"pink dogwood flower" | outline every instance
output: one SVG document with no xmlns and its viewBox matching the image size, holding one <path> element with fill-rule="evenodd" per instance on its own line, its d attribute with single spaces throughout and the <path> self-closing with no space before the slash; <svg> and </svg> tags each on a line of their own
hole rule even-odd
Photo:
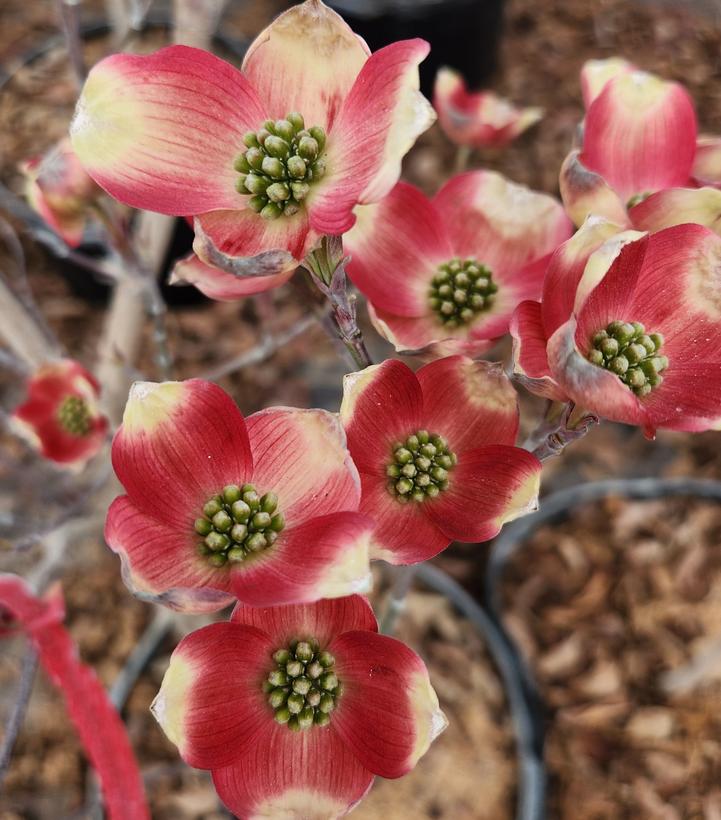
<svg viewBox="0 0 721 820">
<path fill-rule="evenodd" d="M 360 509 L 376 521 L 370 556 L 396 564 L 410 564 L 431 558 L 454 541 L 482 542 L 496 535 L 503 524 L 536 508 L 541 466 L 534 455 L 515 446 L 519 419 L 517 397 L 501 366 L 454 355 L 425 365 L 416 373 L 400 361 L 390 360 L 345 377 L 341 417 L 347 433 L 349 450 L 360 472 L 362 488 Z"/>
<path fill-rule="evenodd" d="M 75 360 L 64 359 L 43 365 L 28 379 L 26 399 L 11 414 L 11 427 L 32 444 L 45 458 L 72 468 L 80 468 L 100 450 L 106 438 L 109 420 L 101 413 L 98 404 L 100 388 L 94 377 Z"/>
<path fill-rule="evenodd" d="M 331 820 L 347 814 L 370 789 L 375 775 L 396 779 L 411 770 L 446 724 L 424 663 L 409 647 L 395 639 L 377 634 L 377 624 L 369 604 L 358 595 L 304 605 L 264 608 L 237 605 L 228 623 L 216 623 L 187 635 L 175 650 L 151 710 L 188 765 L 212 771 L 213 782 L 226 807 L 242 820 L 261 817 L 312 820 Z"/>
<path fill-rule="evenodd" d="M 518 302 L 540 296 L 545 267 L 550 253 L 572 234 L 572 226 L 559 202 L 547 195 L 534 192 L 490 171 L 473 171 L 454 177 L 431 199 L 409 184 L 399 183 L 381 203 L 359 207 L 357 224 L 343 237 L 344 247 L 351 257 L 347 270 L 354 283 L 369 298 L 371 317 L 378 331 L 400 350 L 477 354 L 507 332 L 510 318 Z"/>
<path fill-rule="evenodd" d="M 541 119 L 544 113 L 542 108 L 535 107 L 519 108 L 490 91 L 470 93 L 462 76 L 451 68 L 443 67 L 437 73 L 434 88 L 433 102 L 441 127 L 448 138 L 456 144 L 476 148 L 490 147 L 495 148 L 504 147 Z"/>
<path fill-rule="evenodd" d="M 132 206 L 174 215 L 195 215 L 195 251 L 202 261 L 237 275 L 271 276 L 291 272 L 323 236 L 341 234 L 353 225 L 355 205 L 380 200 L 397 181 L 402 157 L 435 117 L 432 108 L 419 92 L 418 65 L 428 53 L 428 43 L 418 39 L 394 43 L 373 54 L 340 17 L 318 0 L 309 0 L 281 14 L 249 47 L 240 71 L 206 51 L 175 45 L 149 55 L 115 54 L 92 68 L 79 101 L 71 129 L 74 148 L 90 175 L 117 199 Z"/>
<path fill-rule="evenodd" d="M 183 382 L 136 383 L 131 390 L 122 423 L 112 444 L 113 466 L 127 494 L 114 500 L 108 512 L 105 535 L 108 545 L 121 556 L 125 581 L 136 595 L 185 611 L 218 610 L 236 598 L 252 605 L 305 602 L 369 589 L 368 539 L 372 521 L 357 512 L 360 496 L 358 473 L 346 449 L 344 433 L 335 416 L 324 411 L 272 407 L 244 419 L 231 398 L 218 386 L 200 379 Z"/>
<path fill-rule="evenodd" d="M 589 218 L 577 234 L 558 249 L 551 260 L 541 302 L 524 302 L 518 307 L 511 327 L 517 374 L 531 391 L 559 401 L 570 401 L 607 419 L 642 427 L 649 436 L 658 428 L 698 431 L 715 428 L 721 415 L 721 300 L 716 280 L 721 257 L 721 238 L 703 225 L 687 224 L 671 227 L 650 235 L 634 231 L 618 232 L 618 227 L 600 218 Z"/>
<path fill-rule="evenodd" d="M 570 152 L 563 164 L 560 176 L 561 195 L 568 214 L 578 226 L 591 214 L 607 218 L 620 226 L 652 231 L 688 222 L 695 222 L 717 230 L 721 209 L 721 192 L 712 187 L 721 182 L 721 151 L 719 138 L 697 137 L 697 122 L 693 103 L 687 91 L 678 83 L 665 81 L 620 58 L 587 61 L 581 72 L 581 82 L 586 111 L 580 147 Z"/>
<path fill-rule="evenodd" d="M 73 248 L 81 243 L 87 220 L 91 218 L 94 205 L 103 192 L 87 173 L 73 150 L 69 139 L 65 138 L 41 156 L 25 161 L 20 167 L 26 179 L 26 196 L 33 209 Z"/>
</svg>

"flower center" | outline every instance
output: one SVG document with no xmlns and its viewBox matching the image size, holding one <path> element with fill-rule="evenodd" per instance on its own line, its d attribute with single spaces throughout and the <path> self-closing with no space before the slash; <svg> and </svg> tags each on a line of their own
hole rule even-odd
<svg viewBox="0 0 721 820">
<path fill-rule="evenodd" d="M 287 115 L 285 119 L 265 121 L 259 130 L 247 132 L 244 136 L 246 150 L 237 157 L 234 167 L 240 175 L 235 187 L 241 195 L 250 195 L 249 207 L 266 219 L 275 219 L 282 215 L 290 216 L 298 212 L 310 190 L 310 186 L 324 176 L 326 169 L 325 162 L 322 157 L 326 142 L 326 135 L 323 127 L 317 126 L 306 129 L 302 115 L 295 112 Z"/>
<path fill-rule="evenodd" d="M 410 436 L 403 442 L 394 443 L 392 449 L 392 459 L 387 466 L 386 473 L 389 479 L 388 490 L 399 502 L 404 503 L 411 499 L 420 503 L 427 498 L 433 498 L 447 488 L 449 471 L 457 464 L 457 455 L 450 451 L 446 442 L 440 435 L 429 433 L 425 430 L 420 430 Z"/>
<path fill-rule="evenodd" d="M 277 511 L 278 499 L 275 493 L 269 491 L 260 497 L 252 484 L 236 485 L 232 484 L 225 487 L 220 494 L 211 497 L 203 508 L 203 516 L 194 521 L 195 532 L 204 537 L 198 548 L 199 553 L 206 558 L 212 566 L 223 567 L 227 562 L 238 563 L 272 545 L 285 525 L 284 515 Z"/>
<path fill-rule="evenodd" d="M 498 288 L 493 281 L 490 269 L 473 259 L 464 260 L 454 259 L 439 266 L 438 271 L 433 278 L 429 291 L 429 304 L 445 327 L 452 328 L 469 323 L 479 314 L 490 308 Z"/>
<path fill-rule="evenodd" d="M 57 415 L 58 420 L 62 428 L 71 435 L 81 437 L 87 435 L 90 431 L 92 425 L 90 412 L 86 401 L 78 396 L 67 396 L 62 402 L 58 410 Z"/>
<path fill-rule="evenodd" d="M 327 650 L 320 650 L 317 640 L 292 641 L 289 647 L 279 649 L 272 655 L 277 667 L 269 673 L 263 689 L 268 695 L 268 700 L 274 711 L 275 720 L 295 731 L 308 728 L 313 725 L 326 726 L 330 721 L 330 715 L 341 692 L 341 685 L 334 671 L 335 659 Z"/>
<path fill-rule="evenodd" d="M 611 321 L 606 328 L 599 331 L 592 337 L 592 348 L 587 356 L 590 362 L 615 374 L 639 397 L 646 396 L 664 380 L 660 373 L 668 367 L 668 358 L 659 354 L 664 341 L 662 335 L 657 333 L 646 334 L 644 325 L 638 322 Z"/>
</svg>

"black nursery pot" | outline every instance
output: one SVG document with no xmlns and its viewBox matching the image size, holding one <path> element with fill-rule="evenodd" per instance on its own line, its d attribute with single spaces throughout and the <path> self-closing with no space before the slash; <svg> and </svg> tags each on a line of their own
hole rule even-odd
<svg viewBox="0 0 721 820">
<path fill-rule="evenodd" d="M 396 40 L 419 37 L 427 40 L 431 46 L 430 55 L 420 66 L 421 90 L 430 98 L 436 71 L 443 66 L 453 67 L 462 74 L 471 88 L 477 88 L 486 84 L 497 67 L 499 42 L 502 29 L 504 0 L 329 0 L 328 4 L 341 14 L 354 31 L 366 40 L 370 48 L 374 51 Z"/>
</svg>

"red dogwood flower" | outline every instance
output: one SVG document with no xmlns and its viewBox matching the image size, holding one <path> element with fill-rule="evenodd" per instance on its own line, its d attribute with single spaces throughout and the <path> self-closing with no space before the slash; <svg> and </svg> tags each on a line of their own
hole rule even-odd
<svg viewBox="0 0 721 820">
<path fill-rule="evenodd" d="M 508 101 L 489 91 L 469 93 L 462 75 L 445 66 L 437 72 L 434 88 L 433 102 L 441 127 L 448 138 L 456 144 L 474 147 L 504 147 L 543 117 L 543 109 L 538 107 L 518 108 Z"/>
<path fill-rule="evenodd" d="M 349 276 L 370 301 L 371 318 L 379 332 L 400 350 L 431 350 L 435 353 L 479 353 L 507 331 L 510 318 L 520 300 L 539 297 L 549 254 L 572 233 L 572 226 L 557 200 L 515 184 L 493 172 L 475 171 L 455 176 L 431 200 L 410 184 L 399 183 L 382 202 L 357 209 L 358 223 L 343 237 L 344 247 L 351 257 L 348 267 Z"/>
<path fill-rule="evenodd" d="M 517 436 L 519 416 L 516 394 L 500 365 L 453 355 L 424 366 L 416 373 L 398 360 L 389 360 L 345 377 L 341 417 L 346 430 L 350 452 L 360 472 L 362 487 L 361 509 L 376 520 L 370 555 L 397 564 L 415 563 L 434 556 L 454 540 L 469 542 L 484 541 L 494 536 L 504 523 L 536 508 L 541 466 L 534 455 L 513 445 Z"/>
<path fill-rule="evenodd" d="M 86 223 L 91 214 L 92 208 L 102 191 L 84 169 L 73 150 L 69 139 L 65 138 L 43 155 L 26 161 L 20 167 L 26 178 L 26 196 L 30 204 L 42 217 L 65 241 L 69 246 L 74 247 L 81 243 Z"/>
<path fill-rule="evenodd" d="M 692 101 L 686 90 L 678 83 L 665 81 L 620 58 L 587 61 L 581 72 L 581 82 L 586 111 L 580 148 L 572 151 L 565 160 L 560 173 L 561 195 L 569 215 L 578 226 L 591 214 L 602 216 L 622 226 L 652 231 L 688 222 L 695 222 L 717 230 L 721 207 L 721 192 L 710 186 L 698 189 L 698 185 L 718 185 L 721 181 L 721 143 L 718 138 L 706 137 L 697 140 L 697 121 Z"/>
<path fill-rule="evenodd" d="M 346 448 L 343 430 L 335 416 L 324 411 L 272 408 L 254 414 L 245 420 L 230 397 L 219 386 L 200 380 L 134 384 L 121 423 L 112 445 L 113 466 L 128 495 L 115 499 L 108 512 L 105 536 L 110 547 L 121 556 L 125 581 L 135 594 L 186 611 L 217 610 L 236 598 L 254 605 L 305 602 L 369 589 L 368 539 L 372 521 L 357 512 L 360 496 L 359 477 Z"/>
<path fill-rule="evenodd" d="M 28 381 L 26 400 L 13 411 L 11 418 L 12 428 L 30 442 L 46 458 L 69 467 L 80 468 L 100 450 L 107 434 L 108 422 L 98 407 L 100 388 L 96 380 L 84 367 L 74 360 L 65 359 L 44 365 L 35 372 Z"/>
<path fill-rule="evenodd" d="M 91 69 L 70 130 L 76 152 L 93 178 L 116 198 L 135 207 L 177 215 L 196 214 L 194 250 L 203 261 L 237 275 L 271 276 L 292 271 L 324 234 L 341 234 L 353 225 L 355 205 L 380 200 L 397 181 L 402 157 L 435 117 L 432 108 L 419 92 L 418 65 L 428 53 L 428 44 L 419 39 L 394 43 L 373 54 L 338 15 L 318 0 L 310 0 L 281 14 L 249 47 L 240 71 L 206 51 L 175 45 L 149 55 L 115 54 Z"/>
<path fill-rule="evenodd" d="M 197 768 L 211 770 L 215 786 L 226 807 L 240 818 L 302 818 L 306 820 L 330 820 L 347 814 L 369 790 L 375 774 L 394 779 L 410 771 L 447 724 L 422 660 L 399 640 L 377 634 L 377 623 L 365 598 L 353 596 L 311 604 L 263 609 L 237 605 L 228 623 L 217 623 L 189 634 L 177 647 L 151 709 L 170 740 L 176 744 L 184 761 Z"/>
<path fill-rule="evenodd" d="M 590 218 L 573 238 L 560 247 L 551 260 L 541 302 L 523 302 L 516 311 L 512 325 L 516 371 L 529 389 L 550 398 L 571 401 L 607 419 L 642 426 L 649 436 L 658 428 L 697 431 L 715 428 L 721 415 L 721 301 L 716 277 L 721 260 L 721 238 L 703 226 L 691 224 L 670 227 L 649 236 L 632 230 L 617 234 L 618 227 L 598 218 Z"/>
</svg>

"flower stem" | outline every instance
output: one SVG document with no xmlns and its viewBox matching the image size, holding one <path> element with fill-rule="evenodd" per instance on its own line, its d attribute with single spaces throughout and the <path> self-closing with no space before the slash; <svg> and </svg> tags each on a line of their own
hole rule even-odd
<svg viewBox="0 0 721 820">
<path fill-rule="evenodd" d="M 325 297 L 331 308 L 330 315 L 324 324 L 332 335 L 341 341 L 356 367 L 363 369 L 372 363 L 356 318 L 356 298 L 354 294 L 349 294 L 345 266 L 347 260 L 343 255 L 342 241 L 340 236 L 324 236 L 320 246 L 308 254 L 303 263 L 316 287 Z"/>
<path fill-rule="evenodd" d="M 530 451 L 541 461 L 560 455 L 565 448 L 574 441 L 585 436 L 595 424 L 599 423 L 599 418 L 594 414 L 584 410 L 576 411 L 576 406 L 572 401 L 565 404 L 549 401 L 542 421 L 523 444 L 524 449 Z"/>
<path fill-rule="evenodd" d="M 392 584 L 387 597 L 385 607 L 380 621 L 379 630 L 381 634 L 392 635 L 398 619 L 405 609 L 407 596 L 410 591 L 418 569 L 417 564 L 407 566 L 392 566 Z"/>
</svg>

